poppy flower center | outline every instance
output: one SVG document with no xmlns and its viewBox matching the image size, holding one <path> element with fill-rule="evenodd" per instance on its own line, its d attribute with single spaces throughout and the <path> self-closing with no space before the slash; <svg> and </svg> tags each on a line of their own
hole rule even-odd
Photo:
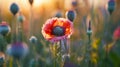
<svg viewBox="0 0 120 67">
<path fill-rule="evenodd" d="M 59 26 L 55 26 L 52 31 L 52 34 L 56 36 L 63 36 L 65 33 L 65 29 L 63 27 Z"/>
</svg>

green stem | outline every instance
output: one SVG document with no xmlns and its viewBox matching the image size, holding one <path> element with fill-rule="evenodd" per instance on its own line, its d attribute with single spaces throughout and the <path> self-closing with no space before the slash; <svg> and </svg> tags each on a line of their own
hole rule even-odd
<svg viewBox="0 0 120 67">
<path fill-rule="evenodd" d="M 13 67 L 13 63 L 11 62 L 13 62 L 13 58 L 10 58 L 9 65 L 9 67 Z"/>
<path fill-rule="evenodd" d="M 57 58 L 57 43 L 54 44 L 55 51 L 54 55 L 55 53 L 54 57 L 55 55 L 54 63 L 54 67 L 57 67 L 56 63 L 57 64 L 56 62 Z"/>
<path fill-rule="evenodd" d="M 13 16 L 13 20 L 11 24 L 11 43 L 15 42 L 16 40 L 16 23 L 17 25 L 16 20 L 16 16 Z"/>
<path fill-rule="evenodd" d="M 91 59 L 90 55 L 91 49 L 91 35 L 89 35 L 89 39 L 88 46 L 89 51 L 88 52 L 89 55 L 88 60 L 88 66 L 92 67 L 91 66 L 91 62 L 90 57 Z"/>
<path fill-rule="evenodd" d="M 68 61 L 68 59 L 69 55 L 68 57 L 69 53 L 68 40 L 66 39 L 62 40 L 60 42 L 60 64 L 61 62 L 60 67 L 63 67 L 64 62 L 67 61 Z M 65 55 L 64 56 L 64 57 L 61 56 Z M 66 59 L 67 59 L 67 60 L 66 61 Z"/>
<path fill-rule="evenodd" d="M 61 52 L 62 49 L 62 45 L 64 44 L 61 43 L 63 40 L 60 41 L 60 67 L 62 67 L 62 50 Z"/>
<path fill-rule="evenodd" d="M 20 60 L 16 60 L 17 64 L 17 67 L 22 67 L 20 63 Z"/>
<path fill-rule="evenodd" d="M 92 36 L 88 35 L 88 45 L 87 43 L 86 48 L 85 61 L 85 66 L 87 67 L 91 67 L 91 62 L 90 58 L 91 46 L 91 37 Z"/>
<path fill-rule="evenodd" d="M 33 14 L 32 5 L 30 8 L 30 17 L 29 30 L 29 36 L 28 36 L 29 38 L 32 34 L 33 36 Z"/>
</svg>

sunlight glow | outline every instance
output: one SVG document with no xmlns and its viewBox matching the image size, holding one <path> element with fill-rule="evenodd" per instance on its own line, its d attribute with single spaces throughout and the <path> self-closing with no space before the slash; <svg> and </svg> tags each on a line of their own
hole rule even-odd
<svg viewBox="0 0 120 67">
<path fill-rule="evenodd" d="M 39 6 L 44 3 L 45 0 L 34 0 L 34 6 Z"/>
<path fill-rule="evenodd" d="M 50 0 L 34 0 L 34 6 L 37 7 L 50 2 Z"/>
<path fill-rule="evenodd" d="M 90 6 L 94 5 L 92 6 L 96 7 L 105 5 L 108 1 L 109 0 L 89 0 Z"/>
</svg>

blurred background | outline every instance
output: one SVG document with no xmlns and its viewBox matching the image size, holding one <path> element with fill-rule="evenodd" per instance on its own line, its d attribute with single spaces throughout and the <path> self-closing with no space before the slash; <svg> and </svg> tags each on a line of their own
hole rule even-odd
<svg viewBox="0 0 120 67">
<path fill-rule="evenodd" d="M 0 0 L 0 23 L 2 23 L 2 21 L 6 21 L 9 26 L 10 24 L 11 30 L 15 29 L 14 25 L 18 22 L 17 19 L 17 15 L 18 17 L 20 12 L 24 17 L 24 21 L 20 24 L 17 26 L 21 26 L 22 32 L 21 36 L 19 37 L 18 35 L 18 39 L 22 37 L 22 41 L 26 43 L 29 49 L 28 52 L 27 56 L 19 60 L 19 61 L 8 55 L 7 51 L 7 47 L 18 34 L 19 36 L 19 31 L 16 36 L 15 34 L 14 36 L 14 31 L 10 32 L 8 35 L 4 36 L 0 35 L 0 67 L 54 67 L 53 58 L 50 48 L 51 43 L 45 40 L 41 32 L 42 27 L 46 20 L 53 17 L 59 17 L 66 18 L 66 12 L 70 10 L 74 10 L 76 12 L 76 16 L 73 22 L 74 26 L 74 31 L 70 39 L 70 45 L 69 43 L 70 49 L 70 60 L 65 62 L 63 66 L 66 67 L 115 67 L 120 67 L 120 45 L 119 36 L 117 36 L 119 40 L 114 39 L 113 35 L 115 30 L 119 27 L 120 23 L 120 0 L 33 0 L 33 4 L 30 4 L 29 0 Z M 12 3 L 16 3 L 19 7 L 19 11 L 15 16 L 11 13 L 10 8 L 10 7 Z M 89 39 L 87 33 L 87 25 L 90 20 L 91 22 L 92 34 L 90 40 L 91 41 L 89 44 Z M 115 7 L 111 15 L 109 12 L 108 7 L 108 2 L 110 1 L 115 1 Z M 33 44 L 30 43 L 29 40 L 31 36 L 35 36 L 37 38 L 37 42 Z M 88 58 L 89 60 L 90 58 L 90 62 L 86 62 Z M 87 57 L 87 54 L 89 54 L 89 57 Z M 66 65 L 71 65 L 69 66 L 64 66 Z M 30 26 L 32 23 L 32 27 Z M 29 33 L 33 32 L 32 33 L 32 34 Z M 10 37 L 13 36 L 13 38 Z M 120 35 L 120 30 L 119 33 Z"/>
</svg>

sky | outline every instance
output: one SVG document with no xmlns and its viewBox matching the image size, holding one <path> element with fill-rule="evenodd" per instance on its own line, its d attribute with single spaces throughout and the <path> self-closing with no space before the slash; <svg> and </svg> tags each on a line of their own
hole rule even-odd
<svg viewBox="0 0 120 67">
<path fill-rule="evenodd" d="M 9 9 L 11 4 L 14 2 L 17 4 L 18 4 L 19 7 L 21 12 L 25 14 L 27 16 L 28 16 L 30 11 L 30 7 L 31 7 L 28 1 L 29 0 L 0 0 L 0 9 L 1 13 L 0 14 L 3 16 L 8 17 L 12 15 Z M 42 12 L 43 8 L 42 7 L 44 6 L 48 12 L 52 10 L 54 10 L 55 6 L 55 1 L 63 1 L 61 0 L 34 0 L 33 6 L 32 6 L 34 13 L 38 14 L 37 15 L 44 12 Z M 109 0 L 88 0 L 88 2 L 91 6 L 94 2 L 94 6 L 96 7 L 100 5 L 107 4 L 105 3 Z M 65 9 L 66 9 L 70 7 L 70 2 L 73 0 L 62 0 L 66 2 L 64 3 L 60 3 L 64 5 Z M 83 2 L 86 0 L 78 0 L 78 1 L 80 4 L 80 6 L 84 5 L 83 6 L 87 5 Z"/>
<path fill-rule="evenodd" d="M 10 6 L 13 2 L 17 4 L 19 6 L 20 10 L 18 10 L 24 13 L 24 14 L 28 14 L 30 10 L 30 6 L 31 7 L 28 1 L 29 0 L 0 0 L 0 9 L 2 16 L 11 16 L 12 15 L 10 11 Z M 51 1 L 49 0 L 34 0 L 34 2 L 32 8 L 35 14 L 36 13 L 40 13 L 41 9 L 41 8 L 44 4 L 49 4 L 50 7 L 50 5 L 52 0 Z M 45 5 L 47 6 L 49 5 Z"/>
</svg>

